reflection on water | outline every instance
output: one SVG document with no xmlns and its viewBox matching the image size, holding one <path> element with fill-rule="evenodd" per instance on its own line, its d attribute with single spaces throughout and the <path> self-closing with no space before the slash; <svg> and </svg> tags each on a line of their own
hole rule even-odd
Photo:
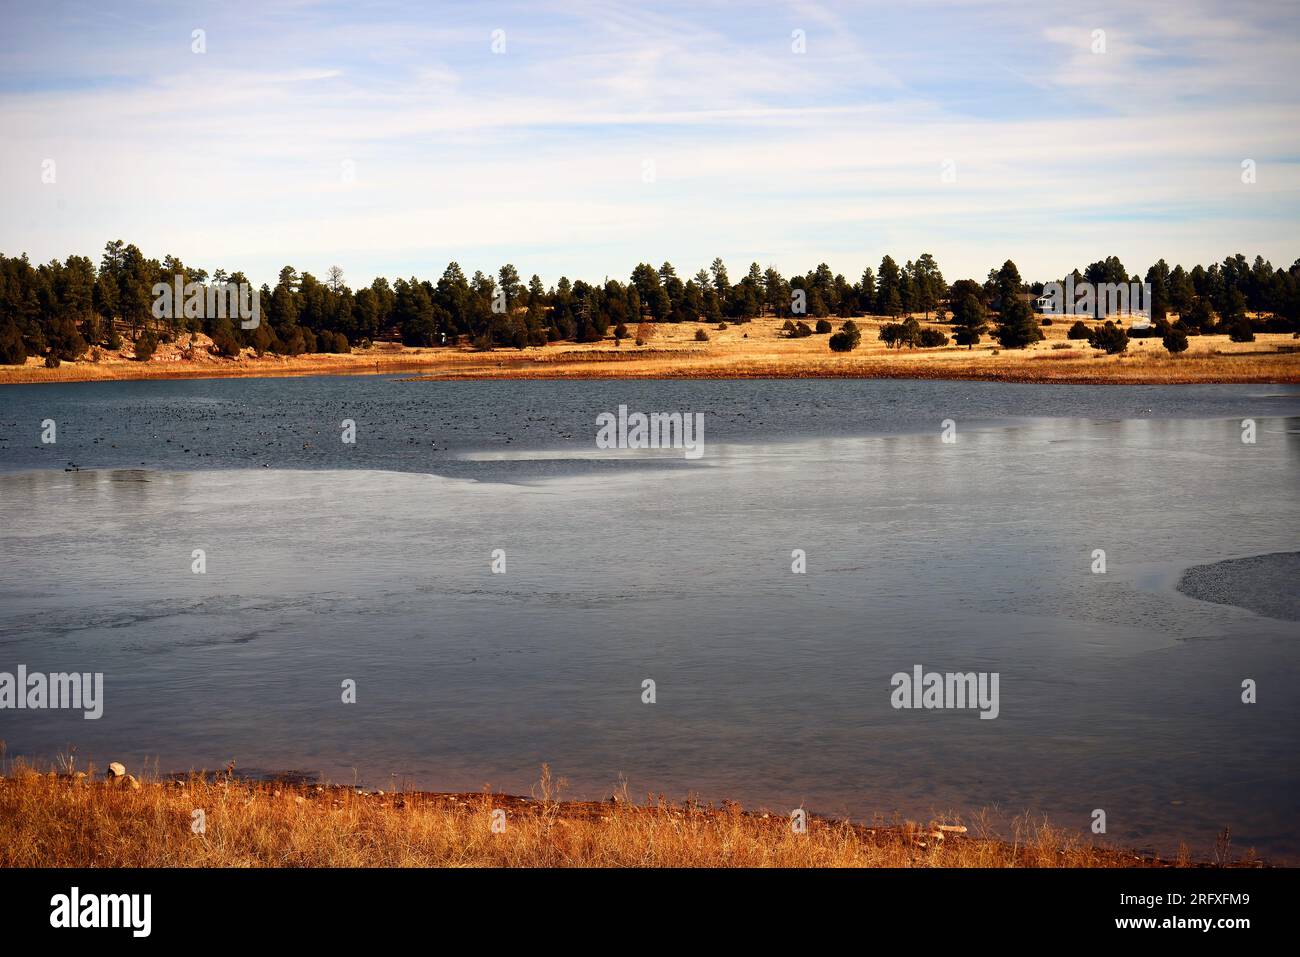
<svg viewBox="0 0 1300 957">
<path fill-rule="evenodd" d="M 106 706 L 99 722 L 59 712 L 0 712 L 8 753 L 50 758 L 76 744 L 80 758 L 174 769 L 224 766 L 317 770 L 337 781 L 525 791 L 546 761 L 577 796 L 603 797 L 622 773 L 635 791 L 854 815 L 1032 808 L 1083 832 L 1101 807 L 1115 841 L 1207 854 L 1219 829 L 1231 824 L 1235 846 L 1300 860 L 1296 815 L 1300 703 L 1296 624 L 1185 597 L 1172 587 L 1184 566 L 1297 547 L 1300 440 L 1282 419 L 1261 420 L 1259 444 L 1243 448 L 1234 421 L 1159 420 L 1033 420 L 1009 429 L 962 430 L 955 446 L 932 434 L 713 444 L 693 467 L 532 474 L 524 485 L 488 460 L 469 478 L 377 471 L 23 471 L 0 475 L 0 669 L 104 671 Z M 889 676 L 918 664 L 937 671 L 998 671 L 1001 715 L 985 722 L 972 711 L 894 711 Z M 1240 682 L 1259 680 L 1259 704 L 1240 704 Z M 794 548 L 808 552 L 808 574 L 790 573 Z M 357 704 L 341 703 L 341 681 L 357 681 Z M 641 703 L 642 679 L 656 680 L 657 703 Z M 490 555 L 505 550 L 507 574 L 491 574 Z M 1090 573 L 1096 548 L 1107 552 L 1107 574 Z M 191 574 L 193 550 L 206 552 L 206 575 Z"/>
<path fill-rule="evenodd" d="M 789 439 L 933 432 L 949 417 L 967 431 L 984 423 L 1001 427 L 1028 418 L 1119 420 L 1300 416 L 1300 385 L 1093 386 L 909 380 L 656 380 L 407 382 L 384 376 L 46 384 L 4 387 L 0 419 L 0 470 L 86 468 L 223 469 L 227 468 L 376 469 L 479 478 L 482 464 L 462 455 L 526 450 L 562 451 L 568 460 L 510 466 L 498 460 L 491 470 L 494 477 L 620 470 L 627 458 L 593 457 L 596 415 L 624 404 L 635 410 L 687 410 L 705 415 L 707 443 L 766 443 L 777 437 Z M 38 442 L 39 423 L 48 418 L 58 423 L 58 443 Z M 343 419 L 356 422 L 357 442 L 346 446 L 338 440 Z"/>
</svg>

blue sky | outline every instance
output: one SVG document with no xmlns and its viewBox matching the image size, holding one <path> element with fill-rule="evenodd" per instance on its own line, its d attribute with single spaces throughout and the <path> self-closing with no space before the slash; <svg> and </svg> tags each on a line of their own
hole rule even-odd
<svg viewBox="0 0 1300 957">
<path fill-rule="evenodd" d="M 686 275 L 721 255 L 736 275 L 753 260 L 790 274 L 823 262 L 853 278 L 887 252 L 901 261 L 931 252 L 949 279 L 980 276 L 1009 256 L 1028 277 L 1045 279 L 1114 253 L 1136 272 L 1160 257 L 1190 265 L 1241 252 L 1288 266 L 1300 253 L 1300 6 L 1292 2 L 1010 3 L 456 3 L 3 3 L 0 62 L 0 251 L 46 260 L 73 252 L 97 256 L 116 237 L 205 268 L 243 269 L 254 281 L 271 281 L 284 263 L 319 274 L 337 263 L 355 285 L 376 275 L 436 277 L 451 258 L 470 271 L 512 262 L 526 275 L 626 278 L 637 261 L 671 261 Z M 1256 182 L 1242 183 L 1242 162 L 1256 162 Z M 192 51 L 196 29 L 204 30 L 206 53 Z M 55 182 L 41 181 L 51 159 Z"/>
</svg>

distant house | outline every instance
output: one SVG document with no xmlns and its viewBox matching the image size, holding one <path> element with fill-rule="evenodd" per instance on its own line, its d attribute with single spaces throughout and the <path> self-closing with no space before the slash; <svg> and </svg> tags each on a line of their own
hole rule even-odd
<svg viewBox="0 0 1300 957">
<path fill-rule="evenodd" d="M 1036 296 L 1032 292 L 1028 293 L 1021 292 L 1017 294 L 1021 300 L 1031 307 L 1032 311 L 1036 313 L 1042 313 L 1051 311 L 1052 307 L 1052 301 L 1050 297 L 1046 296 Z"/>
</svg>

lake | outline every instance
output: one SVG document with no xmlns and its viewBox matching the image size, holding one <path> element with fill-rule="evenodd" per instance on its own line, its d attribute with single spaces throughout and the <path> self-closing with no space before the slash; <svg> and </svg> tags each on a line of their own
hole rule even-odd
<svg viewBox="0 0 1300 957">
<path fill-rule="evenodd" d="M 1300 388 L 1279 386 L 1065 386 L 858 380 L 432 382 L 377 377 L 23 385 L 0 388 L 0 672 L 103 672 L 104 712 L 97 721 L 70 710 L 0 710 L 6 753 L 51 763 L 75 745 L 77 760 L 179 771 L 235 765 L 249 774 L 295 770 L 375 788 L 529 791 L 545 761 L 573 797 L 606 798 L 624 778 L 632 792 L 873 819 L 1033 812 L 1084 835 L 1104 809 L 1107 841 L 1208 857 L 1225 826 L 1235 849 L 1300 863 L 1300 624 L 1182 595 L 1174 588 L 1186 567 L 1300 548 Z M 703 413 L 704 453 L 695 461 L 674 450 L 597 449 L 596 415 L 622 406 L 646 412 Z M 891 701 L 893 674 L 927 671 L 999 675 L 997 718 L 971 708 L 899 709 Z M 1258 703 L 1241 702 L 1245 679 L 1258 682 Z M 356 443 L 341 442 L 344 418 L 356 423 Z M 1242 418 L 1255 419 L 1255 442 L 1243 443 Z"/>
</svg>

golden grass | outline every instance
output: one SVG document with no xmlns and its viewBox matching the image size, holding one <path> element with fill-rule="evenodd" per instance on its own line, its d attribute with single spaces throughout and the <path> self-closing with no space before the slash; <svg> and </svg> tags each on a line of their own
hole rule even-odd
<svg viewBox="0 0 1300 957">
<path fill-rule="evenodd" d="M 221 359 L 204 352 L 205 336 L 190 359 L 181 359 L 180 343 L 163 344 L 148 364 L 131 360 L 129 346 L 117 353 L 104 353 L 98 363 L 85 360 L 48 370 L 34 357 L 24 366 L 0 366 L 0 383 L 142 379 L 155 378 L 262 377 L 334 374 L 412 373 L 437 379 L 472 378 L 910 378 L 1042 382 L 1158 384 L 1221 382 L 1300 382 L 1300 350 L 1291 334 L 1258 334 L 1253 343 L 1232 343 L 1223 335 L 1190 337 L 1188 352 L 1170 357 L 1158 338 L 1131 340 L 1127 353 L 1111 357 L 1065 337 L 1070 323 L 1061 320 L 1043 328 L 1046 339 L 1024 350 L 1001 350 L 988 339 L 972 350 L 952 345 L 931 349 L 890 350 L 878 338 L 881 317 L 856 318 L 864 333 L 861 346 L 851 354 L 830 353 L 825 334 L 790 340 L 780 335 L 781 320 L 766 318 L 721 329 L 704 323 L 658 324 L 651 340 L 640 348 L 632 342 L 555 343 L 542 347 L 475 352 L 467 348 L 406 348 L 386 342 L 348 355 L 255 356 L 248 350 L 238 359 Z M 695 331 L 706 328 L 711 341 L 696 342 Z M 928 323 L 951 336 L 952 326 Z"/>
<path fill-rule="evenodd" d="M 224 775 L 141 781 L 47 774 L 20 767 L 0 782 L 0 867 L 464 867 L 1152 867 L 1189 865 L 1186 851 L 1174 863 L 1083 843 L 1078 836 L 1026 818 L 1015 820 L 1005 841 L 992 838 L 985 823 L 975 822 L 966 833 L 913 823 L 867 826 L 809 816 L 805 833 L 795 833 L 787 816 L 745 812 L 732 803 L 719 808 L 654 802 L 635 806 L 626 795 L 604 803 L 559 801 L 546 768 L 534 799 L 495 794 L 363 793 L 352 788 L 252 782 Z M 493 832 L 493 811 L 505 811 L 505 830 Z M 204 831 L 195 833 L 196 809 L 204 812 Z"/>
</svg>

